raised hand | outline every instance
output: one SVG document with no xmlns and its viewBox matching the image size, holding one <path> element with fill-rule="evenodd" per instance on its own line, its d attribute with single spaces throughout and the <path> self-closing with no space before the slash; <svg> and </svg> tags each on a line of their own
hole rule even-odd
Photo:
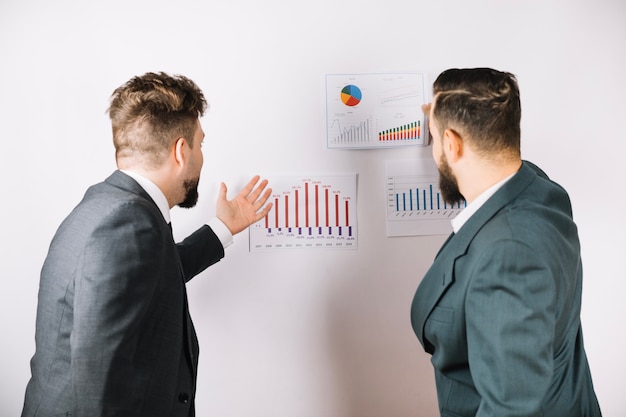
<svg viewBox="0 0 626 417">
<path fill-rule="evenodd" d="M 227 227 L 233 235 L 237 234 L 267 215 L 272 206 L 271 202 L 265 205 L 271 193 L 271 188 L 267 188 L 268 180 L 263 180 L 258 184 L 260 178 L 257 174 L 250 181 L 237 195 L 233 200 L 227 200 L 227 188 L 225 184 L 221 183 L 220 191 L 217 203 L 216 215 Z"/>
</svg>

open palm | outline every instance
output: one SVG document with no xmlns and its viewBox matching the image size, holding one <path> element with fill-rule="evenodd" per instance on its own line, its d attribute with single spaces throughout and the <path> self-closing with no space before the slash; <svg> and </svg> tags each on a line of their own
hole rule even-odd
<svg viewBox="0 0 626 417">
<path fill-rule="evenodd" d="M 271 188 L 267 188 L 268 180 L 263 180 L 259 183 L 260 178 L 257 174 L 250 181 L 232 200 L 227 200 L 227 188 L 225 184 L 221 183 L 220 191 L 217 203 L 216 215 L 228 228 L 233 235 L 237 234 L 267 215 L 272 206 L 271 202 L 265 205 L 271 193 Z"/>
</svg>

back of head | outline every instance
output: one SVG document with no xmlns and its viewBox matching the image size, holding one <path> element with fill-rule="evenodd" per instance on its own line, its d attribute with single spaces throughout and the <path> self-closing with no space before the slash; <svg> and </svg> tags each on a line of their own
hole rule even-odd
<svg viewBox="0 0 626 417">
<path fill-rule="evenodd" d="M 171 76 L 162 72 L 158 73 L 149 73 L 134 77 L 113 92 L 108 112 L 111 119 L 114 143 L 118 165 L 122 162 L 140 163 L 147 166 L 158 167 L 163 161 L 176 140 L 183 136 L 193 147 L 193 140 L 197 119 L 203 115 L 207 105 L 203 93 L 193 81 L 181 75 Z"/>
<path fill-rule="evenodd" d="M 484 156 L 502 156 L 514 158 L 520 158 L 520 137 L 521 105 L 518 85 L 515 76 L 507 72 L 502 72 L 488 68 L 477 68 L 473 69 L 450 69 L 441 73 L 433 85 L 434 101 L 433 118 L 441 132 L 451 128 L 471 143 L 476 152 Z"/>
</svg>

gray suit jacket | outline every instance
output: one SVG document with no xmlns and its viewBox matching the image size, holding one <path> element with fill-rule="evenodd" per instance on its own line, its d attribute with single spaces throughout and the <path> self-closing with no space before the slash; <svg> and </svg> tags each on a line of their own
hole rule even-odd
<svg viewBox="0 0 626 417">
<path fill-rule="evenodd" d="M 592 382 L 583 344 L 580 319 L 582 276 L 579 241 L 567 193 L 532 164 L 525 161 L 519 172 L 491 197 L 442 248 L 417 289 L 412 306 L 411 317 L 414 330 L 425 350 L 432 355 L 441 416 L 592 417 L 601 415 Z"/>
<path fill-rule="evenodd" d="M 188 310 L 185 282 L 224 256 L 224 249 L 209 226 L 203 226 L 178 245 L 174 243 L 170 230 L 157 206 L 137 183 L 127 175 L 117 171 L 102 183 L 92 186 L 78 205 L 62 223 L 53 239 L 41 273 L 36 325 L 36 351 L 31 361 L 32 377 L 26 389 L 23 417 L 73 416 L 78 417 L 122 416 L 127 417 L 189 416 L 193 414 L 199 348 L 196 335 Z"/>
</svg>

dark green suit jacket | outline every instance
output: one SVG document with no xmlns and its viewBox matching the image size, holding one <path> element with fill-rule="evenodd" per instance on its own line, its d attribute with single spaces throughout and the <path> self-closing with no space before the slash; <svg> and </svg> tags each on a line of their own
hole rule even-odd
<svg viewBox="0 0 626 417">
<path fill-rule="evenodd" d="M 568 194 L 534 165 L 524 162 L 520 170 L 481 207 L 444 245 L 416 291 L 411 312 L 413 328 L 424 349 L 432 355 L 441 416 L 597 417 L 601 414 L 594 390 L 583 343 L 580 319 L 582 276 L 579 240 Z"/>
</svg>

